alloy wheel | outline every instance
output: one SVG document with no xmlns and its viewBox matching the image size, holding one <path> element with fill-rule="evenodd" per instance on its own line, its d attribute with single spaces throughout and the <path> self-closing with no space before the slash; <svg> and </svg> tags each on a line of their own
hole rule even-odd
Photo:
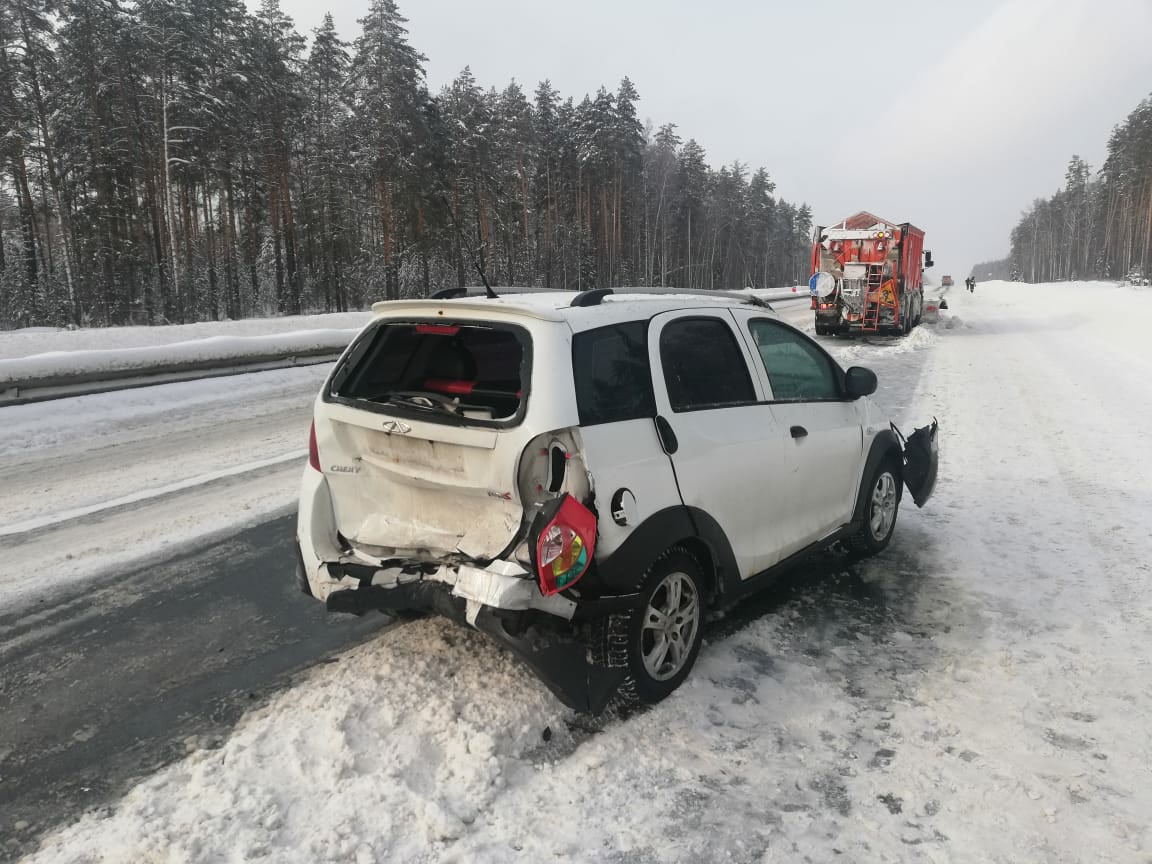
<svg viewBox="0 0 1152 864">
<path fill-rule="evenodd" d="M 686 573 L 674 571 L 663 577 L 652 593 L 645 612 L 641 632 L 641 650 L 645 671 L 655 681 L 665 681 L 677 675 L 683 668 L 691 653 L 700 624 L 701 605 L 695 582 Z"/>
</svg>

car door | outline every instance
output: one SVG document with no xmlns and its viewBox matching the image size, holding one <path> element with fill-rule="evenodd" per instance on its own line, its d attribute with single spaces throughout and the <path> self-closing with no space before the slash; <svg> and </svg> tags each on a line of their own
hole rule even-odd
<svg viewBox="0 0 1152 864">
<path fill-rule="evenodd" d="M 863 464 L 863 422 L 856 402 L 846 397 L 843 387 L 843 373 L 830 355 L 803 333 L 774 319 L 743 311 L 733 313 L 760 363 L 755 366 L 771 401 L 772 412 L 778 426 L 789 431 L 790 446 L 785 450 L 795 509 L 790 513 L 792 545 L 783 554 L 788 555 L 826 536 L 850 521 Z"/>
<path fill-rule="evenodd" d="M 654 420 L 656 414 L 648 342 L 649 321 L 642 319 L 582 330 L 573 335 L 573 377 L 580 422 L 580 433 L 586 464 L 596 480 L 596 499 L 600 514 L 596 557 L 603 560 L 617 550 L 638 526 L 657 513 L 681 504 L 670 457 L 663 451 Z"/>
<path fill-rule="evenodd" d="M 750 368 L 753 361 L 746 342 L 735 332 L 733 319 L 724 309 L 677 311 L 656 316 L 652 321 L 649 342 L 658 424 L 671 457 L 682 501 L 714 520 L 725 533 L 743 580 L 778 561 L 783 544 L 779 521 L 788 504 L 780 493 L 786 468 L 772 407 L 764 403 L 763 387 Z"/>
</svg>

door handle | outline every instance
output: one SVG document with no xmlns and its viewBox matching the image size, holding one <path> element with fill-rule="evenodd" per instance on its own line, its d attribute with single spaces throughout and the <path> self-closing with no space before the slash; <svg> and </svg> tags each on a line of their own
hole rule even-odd
<svg viewBox="0 0 1152 864">
<path fill-rule="evenodd" d="M 791 438 L 800 439 L 805 437 L 808 435 L 808 431 L 803 426 L 793 425 L 790 429 Z"/>
<path fill-rule="evenodd" d="M 671 426 L 664 417 L 658 415 L 655 419 L 655 424 L 661 444 L 667 455 L 674 455 L 678 449 L 678 442 L 675 434 Z"/>
</svg>

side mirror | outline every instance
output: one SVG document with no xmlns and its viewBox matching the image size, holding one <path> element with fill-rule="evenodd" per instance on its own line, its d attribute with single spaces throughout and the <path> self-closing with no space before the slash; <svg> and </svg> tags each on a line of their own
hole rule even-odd
<svg viewBox="0 0 1152 864">
<path fill-rule="evenodd" d="M 925 269 L 932 268 L 934 264 L 931 251 L 925 249 L 924 254 L 924 265 Z"/>
<path fill-rule="evenodd" d="M 876 374 L 870 369 L 863 367 L 852 367 L 847 370 L 845 380 L 845 388 L 849 397 L 855 399 L 873 394 L 876 390 L 878 382 Z"/>
</svg>

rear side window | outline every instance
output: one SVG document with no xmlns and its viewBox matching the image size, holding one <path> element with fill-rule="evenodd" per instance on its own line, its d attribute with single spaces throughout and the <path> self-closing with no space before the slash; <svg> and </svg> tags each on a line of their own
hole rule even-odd
<svg viewBox="0 0 1152 864">
<path fill-rule="evenodd" d="M 429 411 L 431 420 L 454 415 L 474 420 L 505 420 L 517 414 L 527 390 L 529 335 L 520 328 L 477 324 L 382 323 L 361 338 L 343 365 L 334 374 L 329 391 L 330 397 Z"/>
<path fill-rule="evenodd" d="M 598 328 L 578 333 L 573 337 L 573 364 L 575 388 L 581 426 L 588 426 L 655 416 L 655 410 L 647 343 L 647 321 L 638 321 Z"/>
<path fill-rule="evenodd" d="M 755 403 L 756 395 L 745 358 L 730 327 L 722 320 L 715 318 L 676 319 L 663 328 L 660 339 L 660 353 L 669 399 L 674 412 Z"/>
</svg>

